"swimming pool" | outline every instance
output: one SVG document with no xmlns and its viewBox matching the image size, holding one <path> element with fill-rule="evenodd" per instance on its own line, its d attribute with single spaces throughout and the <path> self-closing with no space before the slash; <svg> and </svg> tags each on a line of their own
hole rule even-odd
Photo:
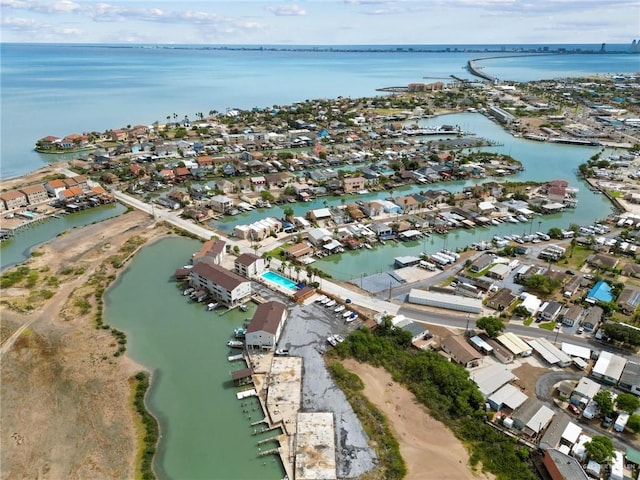
<svg viewBox="0 0 640 480">
<path fill-rule="evenodd" d="M 293 292 L 297 291 L 297 284 L 293 281 L 286 278 L 276 273 L 271 271 L 267 271 L 261 275 L 261 277 L 277 285 Z"/>
</svg>

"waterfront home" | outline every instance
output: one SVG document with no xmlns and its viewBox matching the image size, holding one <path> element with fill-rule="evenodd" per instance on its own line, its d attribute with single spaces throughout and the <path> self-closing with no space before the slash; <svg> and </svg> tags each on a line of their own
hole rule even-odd
<svg viewBox="0 0 640 480">
<path fill-rule="evenodd" d="M 209 200 L 209 207 L 215 211 L 221 213 L 227 213 L 232 209 L 233 205 L 233 200 L 225 195 L 216 195 Z"/>
<path fill-rule="evenodd" d="M 268 217 L 246 225 L 238 225 L 234 227 L 234 235 L 241 239 L 248 239 L 256 241 L 259 241 L 270 235 L 275 235 L 281 231 L 282 231 L 283 226 L 281 221 L 274 217 Z"/>
<path fill-rule="evenodd" d="M 252 189 L 259 192 L 260 191 L 264 190 L 266 187 L 266 180 L 264 176 L 258 176 L 256 177 L 252 177 L 250 178 L 250 182 Z"/>
<path fill-rule="evenodd" d="M 217 189 L 221 192 L 226 195 L 226 194 L 233 193 L 236 189 L 236 187 L 234 183 L 229 181 L 225 179 L 221 179 L 223 180 L 218 180 L 215 185 Z"/>
<path fill-rule="evenodd" d="M 28 201 L 27 195 L 21 191 L 17 190 L 10 190 L 0 195 L 0 199 L 4 205 L 7 210 L 10 210 L 22 207 L 27 205 Z"/>
<path fill-rule="evenodd" d="M 63 190 L 58 193 L 58 199 L 64 201 L 69 201 L 80 198 L 84 195 L 84 191 L 78 186 L 73 186 Z"/>
<path fill-rule="evenodd" d="M 308 244 L 304 242 L 300 242 L 302 243 L 297 243 L 291 246 L 284 250 L 285 256 L 290 259 L 297 259 L 313 253 L 313 248 Z"/>
<path fill-rule="evenodd" d="M 40 139 L 36 142 L 36 147 L 41 150 L 54 150 L 60 147 L 61 138 L 54 136 L 47 136 Z"/>
<path fill-rule="evenodd" d="M 250 280 L 244 278 L 218 265 L 214 265 L 206 262 L 199 262 L 190 269 L 189 276 L 191 286 L 198 289 L 203 289 L 216 301 L 228 306 L 235 306 L 245 301 L 251 294 L 251 284 Z"/>
<path fill-rule="evenodd" d="M 351 193 L 360 191 L 364 190 L 366 181 L 364 177 L 360 176 L 356 177 L 347 177 L 343 179 L 343 187 L 345 193 Z"/>
<path fill-rule="evenodd" d="M 324 228 L 314 228 L 308 231 L 308 239 L 313 245 L 317 247 L 321 247 L 329 243 L 334 239 L 330 231 Z"/>
<path fill-rule="evenodd" d="M 494 257 L 489 254 L 483 254 L 473 262 L 469 268 L 470 271 L 474 273 L 478 273 L 484 270 L 494 263 Z"/>
<path fill-rule="evenodd" d="M 365 203 L 361 206 L 362 211 L 368 216 L 372 218 L 384 214 L 384 207 L 380 202 L 376 201 L 372 201 Z"/>
<path fill-rule="evenodd" d="M 278 342 L 288 314 L 285 304 L 275 301 L 269 301 L 258 306 L 247 328 L 245 336 L 245 344 L 247 348 L 269 350 L 273 350 Z"/>
<path fill-rule="evenodd" d="M 58 193 L 66 188 L 65 183 L 60 179 L 55 179 L 48 182 L 44 185 L 50 197 L 58 197 Z"/>
<path fill-rule="evenodd" d="M 378 200 L 378 201 L 382 206 L 385 213 L 398 215 L 403 213 L 402 208 L 398 205 L 388 200 Z"/>
<path fill-rule="evenodd" d="M 308 218 L 314 222 L 330 220 L 332 218 L 331 211 L 327 208 L 320 208 L 318 209 L 314 209 L 308 212 Z"/>
<path fill-rule="evenodd" d="M 235 267 L 235 272 L 240 275 L 249 278 L 259 277 L 265 270 L 265 260 L 257 255 L 250 253 L 243 253 L 235 259 L 234 265 Z"/>
<path fill-rule="evenodd" d="M 373 223 L 368 226 L 369 229 L 374 232 L 374 233 L 378 239 L 383 240 L 389 239 L 395 236 L 393 229 L 389 225 L 382 223 Z"/>
<path fill-rule="evenodd" d="M 224 240 L 216 239 L 212 239 L 205 242 L 197 253 L 194 254 L 192 258 L 192 264 L 195 265 L 198 263 L 203 262 L 219 265 L 222 261 L 226 254 L 226 243 Z"/>
<path fill-rule="evenodd" d="M 463 336 L 459 335 L 451 335 L 441 340 L 441 348 L 451 359 L 453 361 L 462 365 L 466 368 L 470 368 L 478 366 L 481 363 L 482 355 L 469 345 Z"/>
<path fill-rule="evenodd" d="M 27 198 L 28 203 L 33 205 L 38 203 L 47 201 L 49 197 L 46 189 L 43 185 L 39 184 L 37 185 L 33 185 L 21 188 L 20 190 Z"/>
</svg>

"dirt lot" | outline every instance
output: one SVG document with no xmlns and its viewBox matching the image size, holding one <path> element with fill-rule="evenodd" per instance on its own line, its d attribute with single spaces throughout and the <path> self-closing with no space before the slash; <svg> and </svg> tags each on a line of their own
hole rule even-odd
<svg viewBox="0 0 640 480">
<path fill-rule="evenodd" d="M 522 392 L 529 396 L 535 398 L 536 394 L 535 386 L 537 380 L 541 375 L 549 372 L 549 370 L 545 368 L 533 366 L 527 363 L 523 363 L 521 366 L 513 370 L 513 374 L 519 379 L 514 383 L 521 388 Z"/>
<path fill-rule="evenodd" d="M 406 480 L 419 480 L 427 478 L 431 480 L 473 480 L 494 478 L 489 475 L 472 471 L 469 465 L 469 455 L 465 448 L 445 426 L 428 415 L 424 407 L 416 403 L 414 396 L 402 386 L 394 382 L 386 370 L 359 363 L 351 359 L 344 362 L 345 367 L 359 376 L 365 385 L 364 393 L 385 415 L 389 421 L 392 430 L 399 443 L 401 453 L 407 465 Z"/>
<path fill-rule="evenodd" d="M 136 237 L 145 242 L 166 234 L 162 228 L 156 228 L 148 216 L 139 212 L 132 212 L 110 220 L 66 233 L 37 250 L 43 254 L 29 260 L 26 265 L 57 277 L 59 282 L 52 297 L 28 314 L 22 314 L 9 310 L 6 305 L 0 306 L 2 342 L 0 353 L 2 362 L 0 399 L 3 404 L 0 416 L 1 478 L 78 479 L 135 478 L 137 435 L 129 378 L 141 368 L 123 356 L 113 357 L 118 345 L 109 330 L 95 328 L 95 300 L 85 315 L 78 315 L 68 302 L 69 295 L 87 284 L 88 280 L 103 260 L 117 252 L 127 240 Z M 29 297 L 29 289 L 24 286 L 3 290 L 2 300 L 19 302 L 20 296 Z M 63 275 L 60 270 L 70 266 L 82 267 L 77 274 Z M 110 275 L 120 272 L 110 267 L 105 272 Z"/>
</svg>

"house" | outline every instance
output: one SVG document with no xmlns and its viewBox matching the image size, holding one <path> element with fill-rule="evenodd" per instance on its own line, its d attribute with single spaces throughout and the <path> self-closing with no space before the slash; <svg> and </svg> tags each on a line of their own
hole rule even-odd
<svg viewBox="0 0 640 480">
<path fill-rule="evenodd" d="M 206 262 L 217 265 L 221 264 L 222 260 L 226 253 L 226 243 L 224 240 L 216 239 L 212 239 L 205 242 L 197 253 L 194 254 L 192 258 L 192 264 L 195 265 L 200 262 Z"/>
<path fill-rule="evenodd" d="M 571 326 L 575 325 L 579 323 L 584 314 L 584 309 L 579 305 L 572 305 L 569 309 L 562 314 L 562 322 L 564 325 Z"/>
<path fill-rule="evenodd" d="M 324 228 L 314 228 L 308 231 L 308 237 L 310 242 L 316 247 L 320 247 L 328 243 L 333 239 L 332 235 L 330 231 Z"/>
<path fill-rule="evenodd" d="M 199 156 L 196 160 L 197 163 L 199 168 L 206 169 L 213 169 L 215 165 L 215 162 L 212 156 Z"/>
<path fill-rule="evenodd" d="M 313 249 L 308 243 L 303 242 L 301 243 L 297 243 L 291 246 L 285 250 L 285 257 L 292 259 L 296 259 L 304 256 L 313 253 Z"/>
<path fill-rule="evenodd" d="M 601 389 L 601 385 L 587 377 L 581 377 L 579 381 L 570 396 L 570 402 L 583 408 L 590 402 Z"/>
<path fill-rule="evenodd" d="M 511 371 L 511 370 L 503 365 L 497 364 L 491 364 L 493 365 L 473 371 L 470 375 L 470 379 L 475 383 L 482 395 L 486 398 L 503 387 L 505 385 L 517 378 Z"/>
<path fill-rule="evenodd" d="M 233 200 L 225 195 L 216 195 L 210 199 L 209 203 L 209 207 L 215 211 L 221 213 L 227 213 L 232 209 L 233 205 Z"/>
<path fill-rule="evenodd" d="M 611 291 L 611 286 L 606 282 L 602 281 L 598 281 L 587 294 L 586 301 L 589 303 L 595 304 L 597 302 L 608 303 L 612 301 L 614 297 Z"/>
<path fill-rule="evenodd" d="M 384 209 L 382 204 L 376 201 L 371 201 L 361 206 L 362 210 L 367 216 L 371 217 L 375 217 L 384 214 Z"/>
<path fill-rule="evenodd" d="M 621 309 L 625 314 L 630 314 L 634 313 L 640 303 L 640 290 L 636 288 L 626 286 L 622 291 L 617 299 L 616 303 Z"/>
<path fill-rule="evenodd" d="M 237 257 L 234 263 L 235 265 L 235 272 L 240 275 L 249 278 L 260 276 L 265 270 L 265 260 L 257 255 L 250 253 L 244 253 Z"/>
<path fill-rule="evenodd" d="M 189 274 L 190 284 L 193 288 L 204 289 L 215 300 L 223 304 L 231 307 L 241 303 L 251 295 L 251 282 L 248 280 L 218 265 L 213 265 L 207 262 L 198 262 L 191 270 Z"/>
<path fill-rule="evenodd" d="M 610 352 L 602 351 L 592 370 L 592 376 L 597 379 L 598 379 L 607 384 L 616 385 L 620 379 L 627 362 L 626 358 L 614 354 Z"/>
<path fill-rule="evenodd" d="M 482 355 L 469 345 L 464 337 L 459 335 L 452 335 L 442 339 L 441 346 L 442 350 L 450 356 L 453 361 L 462 365 L 466 368 L 471 368 L 479 365 L 482 359 Z"/>
<path fill-rule="evenodd" d="M 245 344 L 247 348 L 274 350 L 278 341 L 287 317 L 286 305 L 276 301 L 269 301 L 258 306 L 247 329 L 245 337 Z"/>
<path fill-rule="evenodd" d="M 552 420 L 554 415 L 553 411 L 536 398 L 530 397 L 517 409 L 513 413 L 512 418 L 514 422 L 514 427 L 531 437 L 535 437 L 541 433 L 549 424 Z"/>
<path fill-rule="evenodd" d="M 485 342 L 490 345 L 493 349 L 492 353 L 502 364 L 511 363 L 515 360 L 515 355 L 510 351 L 502 345 L 495 340 L 488 337 L 484 337 Z"/>
<path fill-rule="evenodd" d="M 359 176 L 357 177 L 347 177 L 343 179 L 343 183 L 344 193 L 350 193 L 357 192 L 365 189 L 365 185 L 366 181 L 364 177 Z"/>
<path fill-rule="evenodd" d="M 64 182 L 60 179 L 55 179 L 45 183 L 45 187 L 50 197 L 58 197 L 58 193 L 63 190 L 67 188 Z"/>
<path fill-rule="evenodd" d="M 315 221 L 323 221 L 330 220 L 332 217 L 331 212 L 329 208 L 320 208 L 311 210 L 308 214 L 310 220 Z"/>
<path fill-rule="evenodd" d="M 0 195 L 0 199 L 4 204 L 7 210 L 10 210 L 22 207 L 27 205 L 27 196 L 22 192 L 18 190 L 10 190 Z"/>
<path fill-rule="evenodd" d="M 183 181 L 187 179 L 191 176 L 191 174 L 188 168 L 184 167 L 177 167 L 173 170 L 175 178 L 179 181 Z"/>
<path fill-rule="evenodd" d="M 487 400 L 492 409 L 497 411 L 507 409 L 513 411 L 522 405 L 528 398 L 520 389 L 510 384 L 505 384 L 500 388 L 489 396 Z"/>
<path fill-rule="evenodd" d="M 582 326 L 586 332 L 590 332 L 594 331 L 600 323 L 604 312 L 602 308 L 598 306 L 594 306 L 589 309 L 587 314 L 582 322 Z"/>
<path fill-rule="evenodd" d="M 589 265 L 607 270 L 611 270 L 615 269 L 618 264 L 619 259 L 609 255 L 603 254 L 596 254 L 588 257 L 587 262 Z"/>
<path fill-rule="evenodd" d="M 502 311 L 506 309 L 514 302 L 517 297 L 510 289 L 506 288 L 502 288 L 492 297 L 487 301 L 487 305 L 492 308 L 498 311 Z"/>
<path fill-rule="evenodd" d="M 552 321 L 556 319 L 560 312 L 562 308 L 561 304 L 555 301 L 552 301 L 547 304 L 538 315 L 544 320 L 547 321 Z"/>
<path fill-rule="evenodd" d="M 274 217 L 267 217 L 247 225 L 236 225 L 234 229 L 234 235 L 241 239 L 250 239 L 256 241 L 260 241 L 270 235 L 275 235 L 282 230 L 283 226 L 281 221 Z"/>
<path fill-rule="evenodd" d="M 26 197 L 29 204 L 35 204 L 49 200 L 48 194 L 46 188 L 42 185 L 31 185 L 33 186 L 24 187 L 19 190 L 26 196 Z"/>
<path fill-rule="evenodd" d="M 508 265 L 500 263 L 495 265 L 490 268 L 486 275 L 491 278 L 499 280 L 504 280 L 508 276 L 511 271 L 510 267 Z"/>
<path fill-rule="evenodd" d="M 84 191 L 80 187 L 76 186 L 72 186 L 63 190 L 58 193 L 58 199 L 65 201 L 73 200 L 78 198 L 84 195 Z"/>
<path fill-rule="evenodd" d="M 230 181 L 223 179 L 216 182 L 216 187 L 221 193 L 227 195 L 225 194 L 233 193 L 236 189 L 236 187 L 234 183 Z"/>
<path fill-rule="evenodd" d="M 381 223 L 374 223 L 369 225 L 369 229 L 374 232 L 377 238 L 384 240 L 393 237 L 394 235 L 392 228 L 389 225 Z"/>
<path fill-rule="evenodd" d="M 625 366 L 619 381 L 618 386 L 623 389 L 635 394 L 636 395 L 640 395 L 640 364 L 638 363 L 629 361 Z"/>
<path fill-rule="evenodd" d="M 255 177 L 251 177 L 250 180 L 251 187 L 256 191 L 261 191 L 265 189 L 266 187 L 266 178 L 263 176 L 259 176 Z"/>
<path fill-rule="evenodd" d="M 482 255 L 471 264 L 469 270 L 474 273 L 478 273 L 484 270 L 490 266 L 494 261 L 494 256 L 487 254 Z"/>
</svg>

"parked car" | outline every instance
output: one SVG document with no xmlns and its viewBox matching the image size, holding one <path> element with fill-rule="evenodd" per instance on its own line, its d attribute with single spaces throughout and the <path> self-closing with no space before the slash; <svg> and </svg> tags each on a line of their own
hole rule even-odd
<svg viewBox="0 0 640 480">
<path fill-rule="evenodd" d="M 575 405 L 571 403 L 568 406 L 568 410 L 574 414 L 576 415 L 580 415 L 581 414 L 581 410 Z"/>
<path fill-rule="evenodd" d="M 580 326 L 577 330 L 577 334 L 582 334 L 584 331 L 584 327 Z"/>
<path fill-rule="evenodd" d="M 612 425 L 613 421 L 613 419 L 612 418 L 607 416 L 608 417 L 604 417 L 601 423 L 601 426 L 606 429 L 607 429 Z"/>
</svg>

